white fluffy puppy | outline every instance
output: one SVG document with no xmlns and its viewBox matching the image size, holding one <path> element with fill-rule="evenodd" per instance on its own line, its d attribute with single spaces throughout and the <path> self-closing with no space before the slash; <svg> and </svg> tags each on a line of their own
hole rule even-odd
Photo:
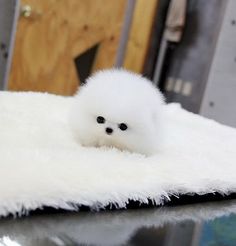
<svg viewBox="0 0 236 246">
<path fill-rule="evenodd" d="M 122 69 L 112 69 L 110 70 L 104 70 L 96 73 L 87 80 L 85 85 L 80 88 L 75 98 L 75 103 L 71 112 L 70 123 L 76 138 L 83 146 L 112 146 L 122 150 L 127 150 L 132 152 L 136 152 L 147 155 L 153 154 L 158 151 L 158 144 L 160 141 L 162 129 L 162 113 L 164 102 L 163 97 L 159 90 L 147 79 L 137 74 L 132 73 Z"/>
</svg>

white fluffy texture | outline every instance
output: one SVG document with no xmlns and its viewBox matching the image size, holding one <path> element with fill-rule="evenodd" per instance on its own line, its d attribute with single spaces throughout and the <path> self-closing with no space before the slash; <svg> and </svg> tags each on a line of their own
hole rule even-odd
<svg viewBox="0 0 236 246">
<path fill-rule="evenodd" d="M 162 144 L 159 154 L 148 157 L 138 154 L 120 151 L 114 148 L 89 148 L 80 146 L 74 139 L 68 124 L 68 113 L 75 99 L 39 93 L 20 93 L 0 92 L 0 169 L 1 173 L 0 186 L 0 215 L 4 216 L 10 213 L 20 213 L 45 206 L 49 206 L 57 208 L 75 209 L 70 203 L 83 204 L 97 209 L 114 202 L 119 207 L 125 207 L 129 198 L 145 203 L 149 197 L 159 205 L 172 194 L 176 195 L 193 193 L 202 194 L 212 192 L 228 193 L 236 191 L 236 130 L 188 112 L 182 109 L 176 104 L 168 104 L 164 109 L 166 120 L 165 129 L 166 133 L 165 140 Z"/>
<path fill-rule="evenodd" d="M 162 128 L 162 113 L 164 105 L 163 97 L 157 88 L 155 88 L 151 82 L 145 78 L 137 74 L 132 73 L 122 69 L 112 69 L 98 72 L 88 79 L 86 85 L 81 88 L 76 96 L 76 102 L 71 113 L 70 122 L 75 136 L 79 143 L 85 146 L 111 146 L 116 147 L 122 150 L 127 150 L 148 155 L 158 152 L 159 143 L 163 140 L 161 138 Z M 104 124 L 98 124 L 96 119 L 99 115 L 105 118 Z M 119 123 L 124 123 L 128 126 L 127 130 L 123 131 L 119 129 Z M 109 128 L 113 130 L 113 134 L 107 134 L 105 129 Z"/>
</svg>

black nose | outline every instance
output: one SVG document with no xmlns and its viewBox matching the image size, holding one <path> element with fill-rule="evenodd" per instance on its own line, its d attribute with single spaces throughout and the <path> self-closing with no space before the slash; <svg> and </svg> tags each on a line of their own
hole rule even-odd
<svg viewBox="0 0 236 246">
<path fill-rule="evenodd" d="M 106 129 L 106 133 L 109 135 L 112 134 L 113 130 L 112 128 L 107 127 Z"/>
</svg>

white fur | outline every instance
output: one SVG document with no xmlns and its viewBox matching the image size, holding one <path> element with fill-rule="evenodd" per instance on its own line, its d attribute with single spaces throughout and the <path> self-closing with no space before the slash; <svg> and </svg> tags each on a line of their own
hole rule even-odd
<svg viewBox="0 0 236 246">
<path fill-rule="evenodd" d="M 111 203 L 116 204 L 118 208 L 125 207 L 130 198 L 147 204 L 148 198 L 161 205 L 170 195 L 193 194 L 202 194 L 214 192 L 225 194 L 236 191 L 236 129 L 225 126 L 186 111 L 176 104 L 169 104 L 163 107 L 166 120 L 164 125 L 166 134 L 159 153 L 148 157 L 138 154 L 120 151 L 115 148 L 92 148 L 83 147 L 75 141 L 68 123 L 68 115 L 75 98 L 71 98 L 39 93 L 20 93 L 0 92 L 0 217 L 10 214 L 22 213 L 26 211 L 46 206 L 71 210 L 76 209 L 72 204 L 82 204 L 97 209 L 102 208 Z"/>
<path fill-rule="evenodd" d="M 110 70 L 105 70 L 98 72 L 87 80 L 86 85 L 81 88 L 76 96 L 76 102 L 72 110 L 70 122 L 76 138 L 83 146 L 109 146 L 116 147 L 122 150 L 127 150 L 148 155 L 158 152 L 158 144 L 161 140 L 162 126 L 162 114 L 164 102 L 163 97 L 159 90 L 152 85 L 151 81 L 137 74 L 132 73 L 122 69 L 114 69 Z M 104 124 L 98 124 L 96 120 L 97 116 L 102 116 L 106 120 Z M 125 123 L 128 127 L 126 131 L 121 131 L 118 126 L 120 123 Z M 113 129 L 113 133 L 109 136 L 105 130 L 108 127 Z"/>
</svg>

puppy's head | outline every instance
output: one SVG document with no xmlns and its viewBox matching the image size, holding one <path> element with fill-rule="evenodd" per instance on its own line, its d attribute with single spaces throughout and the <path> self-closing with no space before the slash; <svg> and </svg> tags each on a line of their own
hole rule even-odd
<svg viewBox="0 0 236 246">
<path fill-rule="evenodd" d="M 150 149 L 151 152 L 155 140 L 153 134 L 155 133 L 157 112 L 155 108 L 162 104 L 162 98 L 155 90 L 150 83 L 143 78 L 135 74 L 132 74 L 123 70 L 111 70 L 100 72 L 89 78 L 86 85 L 81 88 L 76 97 L 75 107 L 73 113 L 72 125 L 79 140 L 83 145 L 90 146 L 113 146 L 123 150 L 135 151 L 146 154 Z"/>
</svg>

